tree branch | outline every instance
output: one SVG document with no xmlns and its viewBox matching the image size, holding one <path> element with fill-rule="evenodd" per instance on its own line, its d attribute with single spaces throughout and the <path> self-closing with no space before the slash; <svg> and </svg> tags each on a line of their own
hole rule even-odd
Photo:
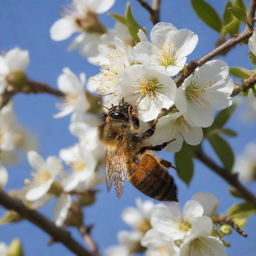
<svg viewBox="0 0 256 256">
<path fill-rule="evenodd" d="M 245 39 L 251 36 L 253 32 L 253 28 L 255 20 L 256 0 L 251 0 L 250 3 L 249 12 L 247 20 L 247 24 L 243 32 L 239 34 L 234 36 L 213 50 L 208 53 L 204 56 L 196 60 L 191 61 L 187 66 L 185 72 L 184 70 L 176 80 L 177 86 L 180 86 L 185 79 L 191 74 L 193 73 L 196 68 L 202 65 L 209 60 L 219 54 L 223 51 L 228 49 L 236 45 Z"/>
<path fill-rule="evenodd" d="M 54 241 L 60 241 L 64 246 L 75 254 L 79 256 L 94 256 L 90 253 L 84 247 L 71 237 L 70 233 L 62 228 L 58 227 L 51 221 L 38 212 L 34 210 L 30 209 L 23 204 L 20 200 L 10 196 L 9 194 L 0 189 L 0 205 L 1 205 L 10 210 L 16 211 L 18 214 L 43 230 L 47 233 L 52 237 L 53 237 Z"/>
<path fill-rule="evenodd" d="M 196 158 L 203 163 L 210 169 L 219 176 L 223 178 L 224 180 L 238 191 L 239 195 L 241 195 L 245 200 L 251 202 L 256 208 L 256 196 L 245 187 L 239 180 L 237 175 L 231 173 L 227 170 L 226 169 L 221 167 L 215 163 L 212 159 L 205 154 L 201 148 L 200 148 L 196 154 Z"/>
<path fill-rule="evenodd" d="M 245 79 L 242 83 L 238 84 L 237 83 L 233 91 L 231 96 L 235 96 L 239 94 L 240 92 L 245 91 L 254 86 L 256 82 L 256 74 L 254 74 L 247 79 Z"/>
</svg>

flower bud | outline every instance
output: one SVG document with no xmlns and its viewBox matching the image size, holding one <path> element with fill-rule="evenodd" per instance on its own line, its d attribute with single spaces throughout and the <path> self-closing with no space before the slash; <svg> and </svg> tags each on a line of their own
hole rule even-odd
<svg viewBox="0 0 256 256">
<path fill-rule="evenodd" d="M 2 224 L 13 223 L 18 222 L 22 220 L 22 218 L 17 212 L 10 210 L 8 212 L 7 210 L 5 214 L 0 220 L 0 225 Z"/>
<path fill-rule="evenodd" d="M 221 226 L 220 229 L 221 231 L 225 236 L 228 235 L 232 234 L 232 230 L 230 226 L 226 224 L 225 224 Z"/>
<path fill-rule="evenodd" d="M 18 91 L 22 91 L 27 85 L 28 83 L 28 79 L 25 73 L 21 71 L 14 71 L 6 76 L 6 81 Z"/>
<path fill-rule="evenodd" d="M 23 248 L 22 244 L 19 239 L 16 239 L 12 241 L 9 247 L 8 252 L 8 256 L 22 256 L 24 255 Z"/>
</svg>

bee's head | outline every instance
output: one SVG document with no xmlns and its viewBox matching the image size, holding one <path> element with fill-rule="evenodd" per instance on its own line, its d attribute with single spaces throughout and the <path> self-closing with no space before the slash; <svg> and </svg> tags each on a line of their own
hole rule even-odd
<svg viewBox="0 0 256 256">
<path fill-rule="evenodd" d="M 129 112 L 131 111 L 132 107 L 132 105 L 124 101 L 124 99 L 122 99 L 119 103 L 118 105 L 113 106 L 109 109 L 108 116 L 115 120 L 125 121 L 129 121 Z"/>
</svg>

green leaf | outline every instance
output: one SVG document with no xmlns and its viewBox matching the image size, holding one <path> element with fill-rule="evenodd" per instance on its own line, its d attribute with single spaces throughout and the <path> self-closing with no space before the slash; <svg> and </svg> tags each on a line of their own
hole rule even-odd
<svg viewBox="0 0 256 256">
<path fill-rule="evenodd" d="M 208 137 L 208 141 L 209 141 L 216 154 L 223 164 L 223 165 L 227 170 L 231 171 L 234 163 L 234 154 L 232 150 L 227 141 L 226 141 L 221 137 L 219 135 L 215 134 L 215 135 Z"/>
<path fill-rule="evenodd" d="M 140 31 L 138 30 L 143 28 L 137 23 L 137 22 L 133 16 L 130 4 L 129 2 L 126 7 L 125 14 L 126 24 L 129 31 L 135 43 L 141 42 L 137 34 Z"/>
<path fill-rule="evenodd" d="M 225 5 L 224 11 L 223 14 L 223 24 L 226 25 L 232 21 L 234 16 L 233 15 L 232 10 L 232 6 L 231 2 L 228 1 Z"/>
<path fill-rule="evenodd" d="M 241 203 L 233 205 L 228 211 L 227 213 L 229 216 L 241 218 L 247 218 L 251 216 L 252 215 L 256 214 L 256 209 L 254 205 L 248 202 L 244 202 L 246 203 Z"/>
<path fill-rule="evenodd" d="M 126 25 L 126 20 L 124 16 L 117 14 L 109 14 L 109 16 L 110 16 L 115 20 L 123 24 L 124 25 Z"/>
<path fill-rule="evenodd" d="M 234 104 L 228 108 L 225 109 L 219 112 L 216 117 L 213 124 L 210 128 L 211 128 L 211 130 L 215 128 L 222 128 L 227 122 L 231 117 L 233 114 L 236 108 L 236 105 Z"/>
<path fill-rule="evenodd" d="M 194 170 L 194 166 L 193 161 L 194 151 L 191 147 L 184 143 L 182 148 L 179 152 L 175 153 L 175 164 L 177 169 L 177 173 L 180 178 L 188 185 L 189 185 L 193 176 Z"/>
<path fill-rule="evenodd" d="M 249 58 L 251 62 L 255 67 L 256 63 L 256 57 L 253 53 L 249 51 L 248 56 L 249 54 Z"/>
<path fill-rule="evenodd" d="M 237 132 L 233 131 L 232 129 L 226 128 L 221 128 L 220 130 L 219 128 L 219 133 L 220 133 L 227 136 L 232 137 L 236 137 L 238 135 Z"/>
<path fill-rule="evenodd" d="M 232 5 L 232 11 L 235 17 L 240 20 L 246 23 L 247 21 L 247 10 L 243 0 L 233 0 Z"/>
<path fill-rule="evenodd" d="M 241 67 L 230 67 L 230 73 L 234 76 L 242 79 L 246 79 L 250 77 L 252 75 L 253 71 L 251 70 L 246 69 Z"/>
<path fill-rule="evenodd" d="M 218 32 L 221 32 L 222 26 L 222 22 L 218 14 L 214 8 L 206 2 L 203 0 L 191 0 L 192 5 L 195 11 L 201 20 L 207 24 L 210 27 Z"/>
</svg>

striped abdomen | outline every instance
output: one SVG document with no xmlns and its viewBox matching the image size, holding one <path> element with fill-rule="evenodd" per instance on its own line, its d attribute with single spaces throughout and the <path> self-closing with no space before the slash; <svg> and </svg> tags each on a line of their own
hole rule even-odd
<svg viewBox="0 0 256 256">
<path fill-rule="evenodd" d="M 136 168 L 129 168 L 128 178 L 133 185 L 139 190 L 146 195 L 155 199 L 162 201 L 177 201 L 177 189 L 173 178 L 168 173 L 166 168 L 159 163 L 155 157 L 149 154 L 144 154 L 141 159 L 141 160 Z"/>
</svg>

